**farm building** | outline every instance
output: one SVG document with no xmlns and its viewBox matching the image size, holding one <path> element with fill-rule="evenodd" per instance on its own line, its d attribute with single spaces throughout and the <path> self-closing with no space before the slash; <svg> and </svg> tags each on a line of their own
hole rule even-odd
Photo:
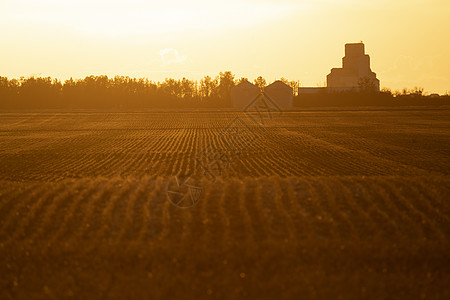
<svg viewBox="0 0 450 300">
<path fill-rule="evenodd" d="M 293 88 L 281 81 L 275 81 L 275 82 L 264 88 L 264 92 L 270 99 L 274 101 L 279 108 L 289 108 L 293 106 Z"/>
<path fill-rule="evenodd" d="M 370 56 L 365 53 L 365 45 L 362 43 L 350 43 L 345 45 L 345 55 L 342 60 L 342 68 L 335 68 L 331 69 L 331 73 L 327 76 L 327 87 L 301 87 L 297 90 L 299 95 L 324 93 L 325 92 L 338 92 L 352 90 L 356 91 L 360 89 L 360 82 L 367 88 L 371 88 L 375 91 L 380 91 L 380 81 L 376 78 L 376 74 L 370 70 Z"/>
<path fill-rule="evenodd" d="M 231 89 L 231 103 L 233 108 L 244 108 L 261 93 L 260 88 L 251 83 L 247 81 L 245 81 L 240 83 Z"/>
<path fill-rule="evenodd" d="M 360 79 L 369 80 L 366 84 L 370 84 L 374 90 L 379 91 L 380 82 L 376 77 L 375 73 L 370 70 L 370 59 L 369 55 L 365 54 L 365 47 L 363 43 L 353 43 L 345 45 L 345 55 L 343 58 L 343 68 L 333 68 L 327 78 L 327 87 L 332 89 L 349 89 L 353 88 L 358 89 L 360 86 Z"/>
<path fill-rule="evenodd" d="M 264 92 L 261 94 L 260 88 L 247 81 L 244 81 L 239 84 L 231 89 L 231 102 L 233 108 L 245 108 L 249 105 L 254 101 L 258 101 L 262 99 L 264 101 L 271 101 L 275 105 L 281 108 L 289 108 L 293 106 L 293 88 L 284 83 L 280 81 L 276 81 L 270 85 L 264 88 Z M 258 96 L 262 96 L 259 99 Z"/>
</svg>

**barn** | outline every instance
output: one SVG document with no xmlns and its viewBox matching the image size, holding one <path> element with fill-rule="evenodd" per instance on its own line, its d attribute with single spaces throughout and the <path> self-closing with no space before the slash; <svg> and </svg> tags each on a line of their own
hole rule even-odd
<svg viewBox="0 0 450 300">
<path fill-rule="evenodd" d="M 291 108 L 293 105 L 293 88 L 281 81 L 275 81 L 275 82 L 264 88 L 264 93 L 273 101 L 274 101 L 279 108 Z"/>
<path fill-rule="evenodd" d="M 261 93 L 260 88 L 251 83 L 247 81 L 243 81 L 231 89 L 231 103 L 233 108 L 238 108 L 242 109 L 246 107 L 253 100 Z"/>
</svg>

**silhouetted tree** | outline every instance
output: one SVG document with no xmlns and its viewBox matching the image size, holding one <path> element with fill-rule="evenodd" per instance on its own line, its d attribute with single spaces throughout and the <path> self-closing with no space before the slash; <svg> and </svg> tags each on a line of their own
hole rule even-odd
<svg viewBox="0 0 450 300">
<path fill-rule="evenodd" d="M 423 96 L 424 88 L 420 87 L 417 87 L 417 86 L 413 88 L 410 93 L 412 94 L 410 95 L 417 96 Z"/>
<path fill-rule="evenodd" d="M 193 98 L 196 94 L 196 83 L 193 81 L 191 81 L 183 77 L 183 78 L 180 83 L 180 95 L 178 95 L 182 98 Z"/>
<path fill-rule="evenodd" d="M 283 77 L 279 80 L 293 88 L 293 95 L 296 96 L 297 94 L 298 89 L 299 85 L 299 82 L 297 81 L 290 81 L 286 79 Z"/>
<path fill-rule="evenodd" d="M 382 88 L 380 91 L 380 92 L 390 96 L 394 95 L 393 94 L 392 90 L 388 88 Z"/>
<path fill-rule="evenodd" d="M 265 79 L 261 76 L 260 76 L 254 80 L 255 85 L 259 87 L 262 91 L 264 88 L 267 84 Z"/>
<path fill-rule="evenodd" d="M 201 99 L 202 98 L 208 98 L 216 96 L 218 92 L 219 79 L 217 77 L 213 80 L 210 76 L 205 76 L 200 82 L 200 86 L 199 91 Z"/>
<path fill-rule="evenodd" d="M 245 82 L 249 82 L 250 83 L 249 79 L 244 77 L 242 77 L 236 81 L 236 84 L 239 84 Z"/>
<path fill-rule="evenodd" d="M 221 104 L 227 106 L 229 106 L 231 102 L 230 96 L 231 90 L 231 88 L 235 86 L 234 76 L 230 71 L 226 71 L 226 72 L 221 73 L 220 71 L 219 76 L 218 95 L 220 103 Z"/>
<path fill-rule="evenodd" d="M 37 78 L 31 77 L 26 79 L 22 77 L 20 80 L 19 96 L 20 98 L 20 107 L 37 108 L 61 108 L 60 98 L 61 94 L 62 86 L 60 82 L 56 79 L 52 80 L 50 77 L 42 78 Z"/>
<path fill-rule="evenodd" d="M 10 80 L 9 81 L 7 77 L 0 77 L 0 108 L 7 108 L 9 109 L 14 108 L 18 108 L 19 105 L 18 100 L 19 89 L 20 85 L 18 81 L 15 79 Z"/>
</svg>

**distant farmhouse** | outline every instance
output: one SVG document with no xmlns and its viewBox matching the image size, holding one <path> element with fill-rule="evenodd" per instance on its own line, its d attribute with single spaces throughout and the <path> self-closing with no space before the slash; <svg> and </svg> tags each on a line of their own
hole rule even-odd
<svg viewBox="0 0 450 300">
<path fill-rule="evenodd" d="M 293 88 L 281 81 L 277 81 L 262 89 L 247 81 L 243 81 L 231 89 L 231 99 L 232 107 L 235 108 L 244 109 L 256 102 L 260 105 L 264 102 L 264 105 L 275 107 L 280 109 L 293 107 Z"/>
<path fill-rule="evenodd" d="M 331 69 L 331 73 L 327 76 L 327 87 L 320 87 L 316 88 L 312 87 L 302 87 L 298 89 L 299 95 L 304 94 L 313 94 L 323 92 L 327 92 L 346 91 L 351 90 L 358 91 L 362 88 L 367 90 L 378 91 L 380 90 L 380 81 L 376 78 L 376 74 L 370 70 L 370 59 L 369 55 L 365 54 L 365 47 L 363 43 L 350 43 L 345 45 L 345 55 L 343 58 L 343 64 L 342 68 L 335 68 Z"/>
</svg>

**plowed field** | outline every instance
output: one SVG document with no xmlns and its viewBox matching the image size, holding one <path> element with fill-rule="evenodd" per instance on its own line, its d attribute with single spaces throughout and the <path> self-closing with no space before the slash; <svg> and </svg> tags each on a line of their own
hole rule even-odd
<svg viewBox="0 0 450 300">
<path fill-rule="evenodd" d="M 89 112 L 65 113 L 0 113 L 0 299 L 187 299 L 194 298 L 237 299 L 450 299 L 450 109 L 404 109 L 400 110 L 343 110 L 287 112 L 265 119 L 236 112 L 169 112 L 123 113 Z"/>
</svg>

